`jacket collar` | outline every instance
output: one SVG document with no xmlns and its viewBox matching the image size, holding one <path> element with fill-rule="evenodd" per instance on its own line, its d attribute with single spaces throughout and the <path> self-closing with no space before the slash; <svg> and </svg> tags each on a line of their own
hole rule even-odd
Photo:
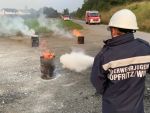
<svg viewBox="0 0 150 113">
<path fill-rule="evenodd" d="M 127 33 L 129 34 L 125 34 L 111 39 L 109 39 L 105 41 L 104 40 L 105 46 L 115 46 L 129 42 L 134 40 L 134 36 L 133 33 Z"/>
</svg>

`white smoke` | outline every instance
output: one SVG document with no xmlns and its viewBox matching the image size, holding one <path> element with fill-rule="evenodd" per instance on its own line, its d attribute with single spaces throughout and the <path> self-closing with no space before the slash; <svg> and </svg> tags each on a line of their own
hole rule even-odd
<svg viewBox="0 0 150 113">
<path fill-rule="evenodd" d="M 14 17 L 4 16 L 0 16 L 0 35 L 5 35 L 3 36 L 11 35 L 15 35 L 19 32 L 20 32 L 24 35 L 30 35 L 34 33 L 35 32 L 32 28 L 31 31 L 28 26 L 24 24 L 24 19 L 20 17 Z"/>
<path fill-rule="evenodd" d="M 79 72 L 83 71 L 92 66 L 92 65 L 94 61 L 94 57 L 89 56 L 87 55 L 83 52 L 75 52 L 77 51 L 73 52 L 75 51 L 71 52 L 69 55 L 68 53 L 63 55 L 60 57 L 60 61 L 63 65 L 63 68 L 66 68 L 74 71 Z"/>
<path fill-rule="evenodd" d="M 48 19 L 43 15 L 41 15 L 38 19 L 38 21 L 41 27 L 45 27 L 49 29 L 51 31 L 53 31 L 54 35 L 59 35 L 63 37 L 69 38 L 73 38 L 72 34 L 65 30 L 62 25 L 61 21 L 58 19 Z"/>
<path fill-rule="evenodd" d="M 17 17 L 4 16 L 0 16 L 0 35 L 4 36 L 15 35 L 18 33 L 23 33 L 21 34 L 30 36 L 35 34 L 35 31 L 33 29 L 29 29 L 29 28 L 24 22 L 25 20 L 23 18 L 19 17 L 15 16 Z M 63 37 L 69 38 L 73 38 L 72 34 L 68 32 L 68 31 L 64 29 L 60 20 L 58 19 L 48 19 L 43 15 L 41 15 L 38 19 L 38 20 L 40 27 L 46 27 L 46 28 L 54 33 L 54 35 L 59 35 Z"/>
</svg>

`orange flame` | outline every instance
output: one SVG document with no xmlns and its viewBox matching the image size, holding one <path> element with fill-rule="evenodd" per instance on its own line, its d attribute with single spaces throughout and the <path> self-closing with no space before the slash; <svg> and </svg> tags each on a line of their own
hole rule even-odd
<svg viewBox="0 0 150 113">
<path fill-rule="evenodd" d="M 48 60 L 49 59 L 53 59 L 55 57 L 54 53 L 50 53 L 49 51 L 44 51 L 46 52 L 42 52 L 44 53 L 42 54 L 45 60 L 46 58 Z"/>
<path fill-rule="evenodd" d="M 81 32 L 80 31 L 75 29 L 74 31 L 73 29 L 73 35 L 77 37 L 82 36 Z"/>
<path fill-rule="evenodd" d="M 51 50 L 47 49 L 49 48 L 47 42 L 47 40 L 46 39 L 42 39 L 41 38 L 40 43 L 41 57 L 42 57 L 47 60 L 52 59 L 55 57 L 55 54 L 49 51 Z"/>
</svg>

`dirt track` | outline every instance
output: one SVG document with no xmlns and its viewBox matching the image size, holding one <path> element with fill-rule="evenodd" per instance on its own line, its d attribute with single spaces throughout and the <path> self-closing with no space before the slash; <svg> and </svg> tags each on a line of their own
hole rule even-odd
<svg viewBox="0 0 150 113">
<path fill-rule="evenodd" d="M 85 45 L 77 45 L 77 38 L 70 39 L 64 38 L 66 37 L 61 38 L 58 36 L 46 35 L 48 36 L 41 35 L 41 40 L 47 40 L 48 46 L 51 50 L 55 52 L 56 56 L 55 60 L 56 70 L 55 72 L 57 76 L 56 79 L 50 80 L 43 80 L 39 77 L 41 76 L 40 69 L 40 63 L 39 59 L 41 50 L 38 48 L 31 48 L 30 38 L 26 37 L 0 37 L 0 60 L 1 58 L 0 71 L 0 113 L 101 113 L 101 97 L 94 95 L 95 91 L 91 84 L 89 80 L 91 68 L 83 72 L 79 73 L 74 72 L 66 69 L 63 69 L 59 61 L 61 55 L 67 52 L 71 52 L 71 48 L 77 47 L 85 50 L 88 55 L 95 56 L 102 46 L 102 41 L 110 37 L 109 33 L 106 30 L 106 26 L 102 25 L 86 25 L 81 22 L 78 23 L 82 24 L 86 29 L 82 31 L 85 37 Z M 149 95 L 145 99 L 146 106 L 145 109 L 146 113 L 149 113 L 150 110 L 149 105 L 150 107 Z M 138 33 L 138 35 L 144 35 L 150 38 L 150 34 Z M 148 88 L 150 85 L 146 84 Z"/>
</svg>

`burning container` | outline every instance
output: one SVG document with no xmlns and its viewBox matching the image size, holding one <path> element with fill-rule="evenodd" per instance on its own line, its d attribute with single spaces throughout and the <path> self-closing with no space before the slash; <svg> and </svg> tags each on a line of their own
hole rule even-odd
<svg viewBox="0 0 150 113">
<path fill-rule="evenodd" d="M 78 44 L 84 44 L 84 36 L 78 36 Z"/>
<path fill-rule="evenodd" d="M 31 35 L 32 47 L 38 47 L 39 45 L 39 36 L 37 35 L 33 35 L 32 37 Z"/>
<path fill-rule="evenodd" d="M 78 44 L 84 44 L 84 37 L 79 30 L 75 29 L 73 31 L 73 35 L 77 37 L 77 40 Z"/>
<path fill-rule="evenodd" d="M 47 52 L 43 53 L 44 54 L 40 57 L 41 69 L 41 75 L 42 73 L 41 78 L 44 79 L 48 79 L 46 80 L 54 78 L 54 69 L 55 71 L 54 59 L 55 55 L 52 53 Z"/>
</svg>

